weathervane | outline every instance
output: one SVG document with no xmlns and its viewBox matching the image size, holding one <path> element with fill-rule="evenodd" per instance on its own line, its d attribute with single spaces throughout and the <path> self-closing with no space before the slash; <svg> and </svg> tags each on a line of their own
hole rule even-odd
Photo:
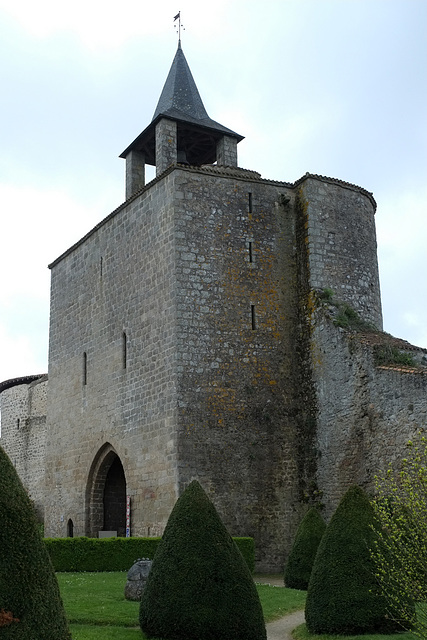
<svg viewBox="0 0 427 640">
<path fill-rule="evenodd" d="M 179 44 L 181 40 L 181 27 L 182 25 L 182 29 L 185 30 L 185 28 L 181 23 L 180 10 L 177 15 L 174 17 L 174 25 L 179 37 Z M 175 23 L 178 19 L 178 27 Z"/>
</svg>

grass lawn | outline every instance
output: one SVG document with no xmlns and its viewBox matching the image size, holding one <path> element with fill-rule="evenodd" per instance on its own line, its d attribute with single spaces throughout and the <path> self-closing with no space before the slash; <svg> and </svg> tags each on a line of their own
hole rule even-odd
<svg viewBox="0 0 427 640">
<path fill-rule="evenodd" d="M 70 627 L 73 640 L 144 640 L 146 637 L 139 627 L 107 626 L 95 626 L 75 624 L 71 624 Z"/>
<path fill-rule="evenodd" d="M 337 640 L 341 638 L 344 640 L 416 640 L 416 636 L 411 633 L 407 632 L 395 634 L 370 634 L 356 635 L 342 636 L 323 634 L 320 635 L 310 634 L 307 629 L 305 624 L 302 624 L 293 631 L 292 635 L 295 640 Z"/>
<path fill-rule="evenodd" d="M 98 573 L 58 573 L 57 576 L 72 634 L 73 640 L 149 640 L 140 630 L 138 621 L 139 603 L 128 601 L 124 598 L 124 588 L 126 580 L 126 572 L 102 572 Z M 267 584 L 256 584 L 267 623 L 294 611 L 304 609 L 306 592 Z M 363 635 L 340 637 L 344 640 L 417 640 L 410 632 L 391 635 Z M 324 635 L 310 635 L 304 623 L 293 632 L 294 640 L 339 640 L 340 636 Z"/>
<path fill-rule="evenodd" d="M 68 620 L 72 623 L 98 625 L 131 626 L 138 626 L 139 602 L 128 601 L 124 597 L 124 588 L 126 581 L 126 572 L 102 572 L 96 573 L 83 572 L 79 573 L 56 573 Z"/>
<path fill-rule="evenodd" d="M 138 602 L 127 601 L 124 597 L 124 588 L 126 580 L 126 572 L 102 572 L 98 573 L 58 573 L 57 576 L 67 616 L 72 633 L 73 640 L 132 640 L 137 639 L 141 640 L 145 638 L 138 625 L 139 606 Z M 263 608 L 265 621 L 271 621 L 289 613 L 304 607 L 306 592 L 263 584 L 256 584 Z"/>
<path fill-rule="evenodd" d="M 306 592 L 298 590 L 264 584 L 256 584 L 262 607 L 265 621 L 270 622 L 295 611 L 304 609 L 306 597 Z"/>
</svg>

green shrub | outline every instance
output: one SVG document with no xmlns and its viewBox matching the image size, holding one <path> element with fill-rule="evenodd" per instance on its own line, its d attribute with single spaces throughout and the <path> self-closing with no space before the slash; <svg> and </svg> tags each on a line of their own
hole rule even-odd
<svg viewBox="0 0 427 640">
<path fill-rule="evenodd" d="M 326 525 L 317 507 L 312 507 L 306 514 L 300 524 L 285 568 L 284 577 L 285 586 L 296 589 L 307 590 L 309 581 L 318 547 L 325 530 Z"/>
<path fill-rule="evenodd" d="M 138 558 L 153 558 L 161 538 L 139 538 L 135 537 L 125 538 L 100 538 L 77 537 L 75 538 L 48 538 L 44 540 L 54 567 L 56 571 L 64 572 L 95 571 L 127 571 Z"/>
<path fill-rule="evenodd" d="M 55 571 L 62 572 L 103 571 L 127 571 L 138 558 L 153 558 L 161 538 L 140 538 L 136 537 L 124 538 L 100 538 L 78 537 L 74 538 L 46 538 L 45 543 Z M 254 570 L 255 558 L 254 542 L 252 538 L 234 538 L 251 572 Z"/>
<path fill-rule="evenodd" d="M 255 547 L 253 538 L 249 537 L 233 537 L 233 540 L 238 548 L 250 572 L 253 573 L 255 568 Z"/>
<path fill-rule="evenodd" d="M 388 633 L 398 628 L 392 619 L 386 617 L 386 603 L 383 597 L 379 595 L 375 575 L 375 570 L 370 553 L 370 549 L 377 538 L 375 531 L 377 526 L 373 509 L 367 496 L 360 487 L 354 486 L 347 491 L 330 522 L 319 545 L 308 588 L 305 614 L 307 627 L 311 633 L 348 635 L 366 633 Z"/>
<path fill-rule="evenodd" d="M 377 331 L 375 326 L 361 318 L 355 309 L 345 302 L 340 301 L 331 296 L 325 296 L 325 292 L 332 291 L 325 289 L 319 298 L 324 300 L 334 307 L 335 309 L 333 322 L 336 326 L 354 331 L 369 331 L 367 332 Z"/>
<path fill-rule="evenodd" d="M 375 345 L 374 350 L 374 358 L 376 366 L 387 365 L 400 365 L 412 367 L 416 367 L 417 365 L 412 354 L 401 350 L 391 345 L 384 344 L 382 345 Z"/>
<path fill-rule="evenodd" d="M 140 627 L 147 636 L 175 640 L 262 640 L 266 637 L 261 604 L 250 571 L 236 545 L 221 521 L 214 507 L 198 482 L 193 481 L 178 500 L 170 516 L 162 539 L 157 550 L 142 598 L 140 609 Z"/>
<path fill-rule="evenodd" d="M 325 287 L 321 292 L 320 290 L 319 295 L 320 299 L 326 302 L 332 302 L 334 296 L 334 292 L 331 288 L 327 287 Z"/>
<path fill-rule="evenodd" d="M 56 577 L 40 533 L 36 515 L 26 492 L 8 457 L 0 446 L 0 629 L 1 640 L 64 640 L 71 638 L 68 627 Z"/>
</svg>

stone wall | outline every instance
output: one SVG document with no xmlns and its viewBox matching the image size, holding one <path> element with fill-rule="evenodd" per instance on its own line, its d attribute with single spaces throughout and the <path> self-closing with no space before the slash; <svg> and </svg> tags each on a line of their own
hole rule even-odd
<svg viewBox="0 0 427 640">
<path fill-rule="evenodd" d="M 359 187 L 317 176 L 308 176 L 298 181 L 299 189 L 300 207 L 306 218 L 307 234 L 307 246 L 310 275 L 310 287 L 315 290 L 327 288 L 333 290 L 337 297 L 348 304 L 357 311 L 364 320 L 371 323 L 378 329 L 382 330 L 382 317 L 374 214 L 376 206 L 372 195 Z"/>
<path fill-rule="evenodd" d="M 0 443 L 12 461 L 20 478 L 34 503 L 40 519 L 44 519 L 45 485 L 44 481 L 45 465 L 47 377 L 43 377 L 28 384 L 18 384 L 5 390 L 1 394 L 1 404 L 2 426 Z"/>
<path fill-rule="evenodd" d="M 317 480 L 328 518 L 332 513 L 349 485 L 358 484 L 372 493 L 374 475 L 391 463 L 396 467 L 404 455 L 405 444 L 421 428 L 425 428 L 427 424 L 427 372 L 426 367 L 376 366 L 373 345 L 377 340 L 390 340 L 391 336 L 348 332 L 339 328 L 319 309 L 316 314 L 316 323 L 313 335 L 312 351 L 317 401 L 317 442 L 318 464 Z M 416 349 L 400 341 L 396 341 L 401 348 L 426 354 L 425 350 Z"/>
<path fill-rule="evenodd" d="M 170 173 L 116 211 L 89 233 L 87 237 L 52 264 L 48 415 L 49 440 L 47 450 L 47 534 L 57 536 L 65 535 L 66 520 L 73 519 L 75 535 L 94 534 L 89 528 L 90 495 L 101 501 L 97 485 L 97 474 L 104 474 L 103 456 L 116 452 L 123 465 L 128 493 L 132 500 L 132 535 L 159 535 L 177 497 L 176 461 L 175 300 L 175 259 L 172 196 L 175 176 Z"/>
<path fill-rule="evenodd" d="M 258 569 L 268 570 L 282 564 L 298 512 L 298 479 L 294 453 L 296 439 L 293 378 L 296 322 L 295 226 L 291 201 L 294 195 L 288 185 L 260 180 L 258 174 L 241 170 L 222 170 L 208 167 L 203 171 L 180 171 L 177 176 L 176 209 L 177 257 L 177 349 L 179 385 L 179 412 L 178 441 L 180 490 L 196 477 L 207 491 L 232 535 L 247 535 L 255 537 Z"/>
<path fill-rule="evenodd" d="M 290 185 L 260 180 L 255 172 L 214 168 L 199 170 L 179 168 L 166 172 L 143 192 L 113 214 L 52 265 L 52 294 L 50 339 L 47 474 L 48 504 L 47 530 L 50 535 L 63 535 L 66 521 L 72 518 L 76 535 L 87 532 L 91 476 L 100 473 L 96 455 L 109 443 L 120 458 L 126 475 L 127 491 L 132 497 L 132 534 L 161 533 L 178 492 L 196 476 L 202 483 L 234 535 L 254 535 L 260 555 L 259 562 L 267 569 L 281 563 L 291 539 L 283 535 L 297 519 L 298 502 L 297 475 L 293 451 L 295 447 L 294 348 L 296 321 L 295 237 Z M 123 369 L 123 337 L 125 333 L 127 366 Z"/>
</svg>

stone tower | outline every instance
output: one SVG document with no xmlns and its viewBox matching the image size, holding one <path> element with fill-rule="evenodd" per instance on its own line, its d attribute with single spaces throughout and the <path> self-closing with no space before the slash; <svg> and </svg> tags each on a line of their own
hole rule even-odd
<svg viewBox="0 0 427 640">
<path fill-rule="evenodd" d="M 302 500 L 309 499 L 315 485 L 313 414 L 310 402 L 313 392 L 309 369 L 310 296 L 314 290 L 331 287 L 366 319 L 382 327 L 374 223 L 375 204 L 370 193 L 347 183 L 308 174 L 294 184 L 263 179 L 257 172 L 237 168 L 237 144 L 243 137 L 211 119 L 206 112 L 182 50 L 180 43 L 151 123 L 120 156 L 126 159 L 126 201 L 51 264 L 51 300 L 46 452 L 46 536 L 95 535 L 104 530 L 125 534 L 126 497 L 131 497 L 131 535 L 160 535 L 179 493 L 196 477 L 211 497 L 231 534 L 255 537 L 259 570 L 280 568 L 299 518 Z M 145 186 L 145 164 L 156 165 L 156 178 Z"/>
<path fill-rule="evenodd" d="M 126 199 L 145 186 L 145 164 L 155 165 L 157 176 L 174 163 L 196 166 L 216 163 L 222 166 L 237 166 L 237 143 L 244 138 L 209 118 L 199 94 L 179 41 L 178 48 L 151 123 L 126 149 L 119 157 L 126 158 Z"/>
</svg>

